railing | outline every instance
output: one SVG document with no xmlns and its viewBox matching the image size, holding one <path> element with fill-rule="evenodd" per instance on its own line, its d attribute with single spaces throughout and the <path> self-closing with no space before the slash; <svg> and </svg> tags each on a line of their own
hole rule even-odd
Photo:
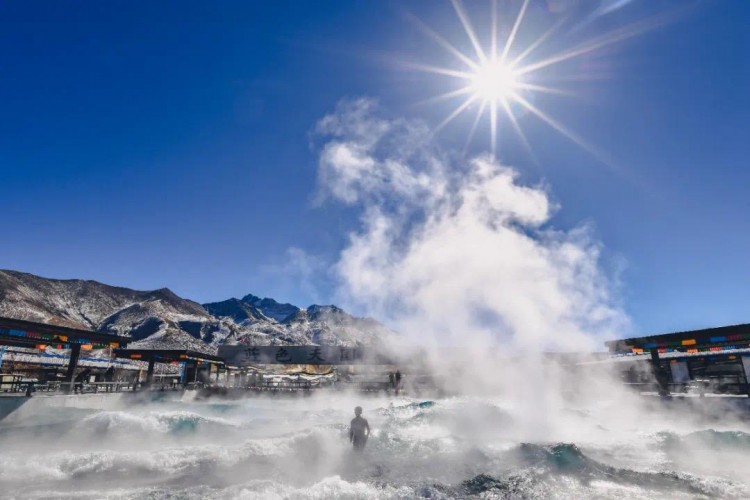
<svg viewBox="0 0 750 500">
<path fill-rule="evenodd" d="M 745 395 L 750 396 L 750 384 L 738 382 L 721 382 L 710 380 L 692 380 L 688 382 L 671 382 L 667 383 L 670 394 L 698 394 L 702 396 L 706 394 Z M 659 392 L 660 388 L 658 382 L 626 382 L 625 385 L 634 389 L 640 392 Z"/>
<path fill-rule="evenodd" d="M 326 388 L 347 389 L 351 389 L 360 392 L 386 392 L 394 390 L 389 382 L 378 382 L 366 381 L 350 382 L 327 380 L 310 381 L 308 380 L 266 380 L 251 383 L 239 384 L 231 386 L 228 389 L 264 392 L 292 392 L 307 391 Z"/>
<path fill-rule="evenodd" d="M 266 380 L 247 383 L 233 387 L 235 389 L 243 389 L 253 391 L 270 391 L 274 392 L 287 391 L 307 391 L 313 388 L 317 388 L 321 386 L 319 383 L 314 384 L 310 381 L 304 380 Z"/>
<path fill-rule="evenodd" d="M 237 384 L 226 386 L 200 382 L 179 383 L 176 379 L 168 379 L 153 381 L 150 385 L 143 382 L 125 381 L 103 382 L 67 382 L 55 381 L 41 382 L 31 381 L 21 376 L 4 375 L 0 380 L 0 393 L 17 395 L 22 394 L 29 396 L 36 394 L 42 395 L 63 394 L 86 394 L 115 393 L 145 391 L 163 391 L 202 390 L 264 392 L 280 393 L 287 392 L 309 392 L 316 389 L 331 388 L 343 390 L 350 389 L 360 392 L 387 392 L 393 389 L 389 382 L 369 381 L 343 382 L 328 379 L 322 380 L 310 380 L 270 379 L 251 381 L 247 381 L 243 384 Z"/>
<path fill-rule="evenodd" d="M 43 394 L 88 394 L 134 392 L 143 390 L 156 391 L 176 391 L 185 389 L 181 384 L 172 382 L 166 383 L 162 382 L 154 383 L 149 385 L 144 382 L 123 381 L 111 382 L 63 382 L 59 381 L 37 382 L 25 380 L 20 377 L 11 381 L 0 382 L 0 393 L 15 394 L 24 394 L 31 396 L 36 393 Z M 197 388 L 197 384 L 191 384 L 193 388 Z"/>
<path fill-rule="evenodd" d="M 0 375 L 0 393 L 10 393 L 21 392 L 25 391 L 25 387 L 29 382 L 19 375 Z"/>
</svg>

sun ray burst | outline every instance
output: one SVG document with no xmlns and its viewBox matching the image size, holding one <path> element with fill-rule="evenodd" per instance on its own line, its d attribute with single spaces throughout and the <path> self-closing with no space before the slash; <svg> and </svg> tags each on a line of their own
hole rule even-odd
<svg viewBox="0 0 750 500">
<path fill-rule="evenodd" d="M 612 165 L 612 161 L 604 153 L 594 146 L 586 141 L 577 134 L 569 129 L 553 118 L 536 107 L 521 96 L 515 96 L 518 103 L 551 127 L 564 136 L 586 151 L 601 162 L 607 165 Z"/>
<path fill-rule="evenodd" d="M 447 100 L 464 95 L 472 93 L 474 91 L 468 87 L 461 87 L 461 88 L 448 92 L 431 97 L 414 103 L 415 106 L 420 106 L 428 104 L 431 104 L 442 101 Z"/>
<path fill-rule="evenodd" d="M 399 65 L 405 68 L 425 72 L 446 76 L 449 76 L 466 80 L 471 78 L 474 73 L 460 70 L 412 62 L 400 61 Z"/>
<path fill-rule="evenodd" d="M 505 61 L 519 29 L 522 22 L 528 6 L 530 0 L 524 0 L 524 1 L 518 15 L 517 16 L 512 29 L 504 46 L 501 58 L 502 61 Z"/>
<path fill-rule="evenodd" d="M 538 48 L 558 30 L 564 24 L 566 20 L 565 18 L 560 18 L 554 25 L 525 48 L 522 53 L 513 60 L 513 65 L 517 66 L 536 49 Z"/>
<path fill-rule="evenodd" d="M 517 45 L 529 11 L 530 0 L 523 0 L 504 42 L 500 42 L 500 28 L 498 12 L 498 0 L 490 0 L 490 42 L 488 47 L 483 47 L 462 0 L 450 0 L 460 23 L 475 52 L 474 59 L 461 51 L 444 37 L 424 24 L 412 14 L 407 16 L 417 27 L 465 65 L 469 69 L 465 70 L 418 64 L 408 64 L 415 69 L 457 79 L 461 82 L 459 88 L 419 102 L 431 103 L 468 95 L 452 112 L 434 128 L 435 134 L 459 116 L 475 101 L 480 103 L 471 125 L 466 143 L 468 147 L 485 112 L 489 115 L 490 153 L 496 155 L 501 114 L 508 122 L 533 158 L 533 152 L 513 107 L 524 109 L 576 144 L 603 161 L 604 155 L 576 134 L 541 110 L 532 101 L 531 96 L 537 93 L 564 96 L 574 95 L 569 91 L 550 84 L 555 81 L 563 81 L 548 73 L 549 68 L 585 55 L 635 36 L 662 24 L 663 20 L 651 18 L 628 25 L 569 48 L 535 60 L 531 56 L 565 25 L 566 18 L 561 18 L 528 45 L 512 50 Z M 511 56 L 511 52 L 519 52 L 518 56 Z"/>
<path fill-rule="evenodd" d="M 486 108 L 487 104 L 484 100 L 478 108 L 477 113 L 471 127 L 465 143 L 464 150 L 467 150 L 471 142 L 478 127 L 479 122 Z"/>
<path fill-rule="evenodd" d="M 470 96 L 459 106 L 442 121 L 438 126 L 433 129 L 433 133 L 437 133 L 466 109 L 476 100 L 476 96 Z"/>
<path fill-rule="evenodd" d="M 467 14 L 460 0 L 451 0 L 454 8 L 464 28 L 464 29 L 474 48 L 480 63 L 484 63 L 486 61 L 486 57 L 484 51 L 481 46 Z"/>
<path fill-rule="evenodd" d="M 574 96 L 575 94 L 568 90 L 542 85 L 529 83 L 519 82 L 516 86 L 520 89 L 552 94 L 566 96 Z"/>
<path fill-rule="evenodd" d="M 508 101 L 504 99 L 503 104 L 504 110 L 508 117 L 510 122 L 520 139 L 524 147 L 528 153 L 532 158 L 536 159 L 532 149 L 525 134 L 520 126 L 516 117 L 512 110 Z"/>
<path fill-rule="evenodd" d="M 491 39 L 490 46 L 491 58 L 494 59 L 497 55 L 497 31 L 498 27 L 497 0 L 491 0 Z"/>
<path fill-rule="evenodd" d="M 457 49 L 444 38 L 426 25 L 420 20 L 417 17 L 407 13 L 407 18 L 424 33 L 435 41 L 447 51 L 466 64 L 470 68 L 475 71 L 479 68 L 479 65 Z"/>
<path fill-rule="evenodd" d="M 642 34 L 659 26 L 665 22 L 663 18 L 657 17 L 642 20 L 617 29 L 609 33 L 596 37 L 569 50 L 557 54 L 538 62 L 525 66 L 521 72 L 526 73 L 531 72 L 578 57 Z"/>
</svg>

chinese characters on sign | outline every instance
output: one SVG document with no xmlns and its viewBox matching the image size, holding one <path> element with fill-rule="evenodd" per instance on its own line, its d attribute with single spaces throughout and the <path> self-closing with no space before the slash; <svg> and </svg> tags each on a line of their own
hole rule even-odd
<svg viewBox="0 0 750 500">
<path fill-rule="evenodd" d="M 347 361 L 351 361 L 352 357 L 351 356 L 352 352 L 351 354 L 352 349 L 341 347 L 340 350 L 340 355 L 339 360 L 342 362 Z"/>
<path fill-rule="evenodd" d="M 281 347 L 277 349 L 275 357 L 276 361 L 283 363 L 286 363 L 291 362 L 292 359 L 287 350 L 287 349 Z"/>
<path fill-rule="evenodd" d="M 321 357 L 321 348 L 319 347 L 315 347 L 309 355 L 308 360 L 309 363 L 324 363 L 325 360 Z"/>
<path fill-rule="evenodd" d="M 259 358 L 260 354 L 259 349 L 256 347 L 251 347 L 246 350 L 246 353 L 249 360 L 256 363 L 259 362 Z"/>
<path fill-rule="evenodd" d="M 364 351 L 360 348 L 354 347 L 332 346 L 254 346 L 231 345 L 219 347 L 219 356 L 223 357 L 228 364 L 234 366 L 241 366 L 259 364 L 315 364 L 319 365 L 342 364 L 359 364 L 368 362 L 372 363 L 379 360 L 373 359 L 366 359 Z"/>
</svg>

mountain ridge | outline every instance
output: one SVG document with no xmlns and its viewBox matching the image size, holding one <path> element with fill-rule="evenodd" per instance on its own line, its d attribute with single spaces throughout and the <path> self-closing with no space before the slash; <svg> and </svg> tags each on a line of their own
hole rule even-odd
<svg viewBox="0 0 750 500">
<path fill-rule="evenodd" d="M 148 348 L 184 348 L 213 354 L 221 344 L 269 345 L 301 345 L 312 344 L 349 346 L 378 344 L 394 333 L 372 318 L 358 318 L 333 305 L 312 305 L 305 309 L 267 297 L 262 298 L 252 294 L 204 304 L 181 297 L 167 287 L 143 291 L 105 284 L 94 280 L 47 278 L 15 270 L 0 270 L 0 316 L 87 329 L 132 337 L 131 347 Z"/>
</svg>

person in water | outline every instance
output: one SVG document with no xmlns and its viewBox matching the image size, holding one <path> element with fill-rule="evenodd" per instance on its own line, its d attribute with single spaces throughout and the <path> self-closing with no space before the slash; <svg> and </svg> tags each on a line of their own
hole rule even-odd
<svg viewBox="0 0 750 500">
<path fill-rule="evenodd" d="M 355 413 L 355 418 L 351 421 L 349 434 L 350 442 L 352 442 L 354 450 L 358 451 L 362 451 L 364 448 L 370 433 L 369 425 L 367 420 L 361 417 L 362 411 L 361 407 L 357 406 L 354 411 Z"/>
</svg>

